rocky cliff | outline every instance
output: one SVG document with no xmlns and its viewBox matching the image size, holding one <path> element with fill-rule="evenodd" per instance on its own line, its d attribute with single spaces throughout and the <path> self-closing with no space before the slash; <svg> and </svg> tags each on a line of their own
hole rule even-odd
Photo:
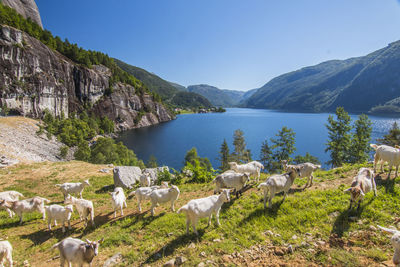
<svg viewBox="0 0 400 267">
<path fill-rule="evenodd" d="M 85 108 L 93 108 L 97 114 L 110 117 L 116 122 L 116 127 L 121 130 L 146 126 L 173 119 L 173 115 L 161 104 L 152 100 L 150 96 L 145 94 L 141 95 L 135 94 L 135 87 L 123 84 L 116 84 L 112 94 L 107 96 L 106 92 L 109 87 L 110 71 L 107 67 L 100 65 L 94 66 L 90 69 L 76 64 L 67 58 L 27 34 L 9 26 L 0 26 L 0 105 L 6 105 L 22 115 L 33 117 L 40 117 L 46 108 L 55 115 L 68 114 L 81 111 Z"/>
<path fill-rule="evenodd" d="M 39 11 L 37 6 L 34 0 L 0 0 L 1 3 L 14 9 L 25 18 L 29 18 L 33 21 L 37 23 L 41 28 L 43 28 Z"/>
</svg>

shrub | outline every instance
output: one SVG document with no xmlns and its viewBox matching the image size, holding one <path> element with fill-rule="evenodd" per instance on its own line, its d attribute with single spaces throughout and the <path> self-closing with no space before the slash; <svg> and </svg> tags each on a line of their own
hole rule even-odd
<svg viewBox="0 0 400 267">
<path fill-rule="evenodd" d="M 68 153 L 69 149 L 69 147 L 67 146 L 63 146 L 61 147 L 60 148 L 60 157 L 64 159 L 65 159 Z"/>
</svg>

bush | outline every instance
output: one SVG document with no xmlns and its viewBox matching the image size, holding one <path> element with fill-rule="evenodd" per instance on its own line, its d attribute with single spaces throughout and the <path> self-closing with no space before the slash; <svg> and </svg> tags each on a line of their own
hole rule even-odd
<svg viewBox="0 0 400 267">
<path fill-rule="evenodd" d="M 63 146 L 61 147 L 60 148 L 60 157 L 64 159 L 65 159 L 68 153 L 69 149 L 69 147 L 67 146 Z"/>
<path fill-rule="evenodd" d="M 210 182 L 213 178 L 214 174 L 214 170 L 209 170 L 204 166 L 202 165 L 198 159 L 197 159 L 192 163 L 186 163 L 188 164 L 184 167 L 193 173 L 193 175 L 191 178 L 190 182 L 201 183 L 206 183 Z"/>
</svg>

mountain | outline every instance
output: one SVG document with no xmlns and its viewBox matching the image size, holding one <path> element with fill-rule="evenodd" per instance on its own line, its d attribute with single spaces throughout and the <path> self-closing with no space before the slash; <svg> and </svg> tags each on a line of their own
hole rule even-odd
<svg viewBox="0 0 400 267">
<path fill-rule="evenodd" d="M 211 108 L 213 105 L 204 97 L 198 94 L 186 92 L 186 88 L 178 84 L 169 82 L 152 73 L 138 67 L 130 65 L 124 62 L 117 59 L 114 59 L 117 65 L 123 70 L 132 75 L 141 81 L 153 92 L 159 94 L 164 101 L 175 106 L 183 108 L 198 108 L 202 107 L 207 108 Z"/>
<path fill-rule="evenodd" d="M 372 53 L 365 56 L 343 60 L 332 60 L 281 75 L 271 80 L 244 102 L 244 106 L 252 108 L 264 108 L 291 111 L 320 112 L 332 112 L 339 106 L 343 106 L 348 112 L 392 113 L 400 111 L 400 40 Z"/>
<path fill-rule="evenodd" d="M 102 117 L 106 116 L 114 121 L 117 129 L 122 130 L 147 126 L 170 120 L 175 117 L 154 94 L 150 93 L 142 82 L 117 67 L 114 61 L 103 53 L 94 51 L 87 51 L 57 37 L 53 37 L 51 33 L 43 30 L 34 22 L 26 20 L 13 9 L 0 4 L 0 70 L 2 74 L 0 78 L 0 106 L 6 106 L 11 109 L 13 113 L 35 118 L 41 118 L 45 110 L 57 116 L 68 115 L 85 111 Z"/>
<path fill-rule="evenodd" d="M 233 107 L 238 106 L 240 102 L 241 102 L 252 94 L 252 92 L 248 92 L 233 90 L 224 89 L 220 89 L 216 87 L 204 84 L 198 85 L 191 85 L 187 87 L 187 91 L 197 93 L 207 98 L 213 105 L 223 107 Z"/>
<path fill-rule="evenodd" d="M 14 9 L 26 19 L 30 19 L 34 22 L 36 23 L 43 29 L 42 23 L 39 11 L 37 6 L 34 0 L 1 0 L 0 2 L 4 5 Z"/>
</svg>

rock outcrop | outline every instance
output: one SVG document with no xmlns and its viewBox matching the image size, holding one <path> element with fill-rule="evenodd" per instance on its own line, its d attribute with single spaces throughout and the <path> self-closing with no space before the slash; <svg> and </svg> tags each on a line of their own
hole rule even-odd
<svg viewBox="0 0 400 267">
<path fill-rule="evenodd" d="M 114 183 L 115 187 L 129 188 L 130 190 L 135 183 L 140 181 L 140 176 L 142 175 L 142 171 L 139 167 L 131 166 L 115 166 L 113 170 L 113 175 Z"/>
<path fill-rule="evenodd" d="M 37 23 L 41 28 L 43 28 L 39 11 L 37 6 L 34 0 L 1 0 L 0 2 L 4 5 L 8 6 L 14 9 L 25 18 L 29 18 L 33 21 Z"/>
<path fill-rule="evenodd" d="M 116 124 L 117 129 L 122 130 L 138 127 L 148 126 L 173 119 L 173 115 L 160 103 L 153 100 L 151 96 L 146 94 L 138 95 L 133 86 L 122 84 L 113 85 L 113 93 L 108 96 L 104 95 L 109 86 L 111 71 L 103 65 L 98 65 L 88 68 L 76 64 L 59 53 L 51 49 L 36 39 L 23 32 L 8 26 L 0 26 L 0 105 L 6 105 L 21 115 L 37 118 L 42 116 L 44 110 L 47 109 L 58 117 L 62 112 L 66 116 L 72 112 L 79 112 L 90 105 L 98 115 L 110 117 Z"/>
</svg>

